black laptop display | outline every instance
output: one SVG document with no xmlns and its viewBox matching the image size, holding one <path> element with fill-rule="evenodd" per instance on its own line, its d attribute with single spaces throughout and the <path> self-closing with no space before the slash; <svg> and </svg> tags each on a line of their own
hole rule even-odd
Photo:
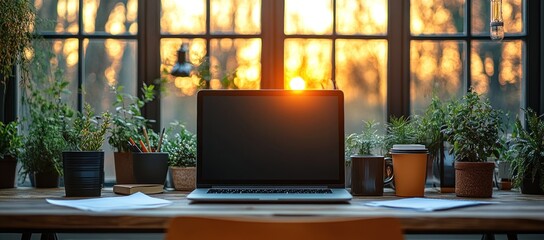
<svg viewBox="0 0 544 240">
<path fill-rule="evenodd" d="M 352 197 L 344 190 L 344 124 L 343 95 L 341 91 L 317 90 L 313 91 L 259 90 L 207 90 L 198 92 L 197 121 L 197 189 L 188 198 L 198 200 L 286 200 L 268 195 L 261 196 L 265 191 L 256 191 L 257 195 L 228 193 L 218 194 L 210 189 L 224 188 L 275 189 L 287 188 L 300 189 L 335 189 L 333 194 L 300 194 L 293 199 L 291 195 L 286 201 L 303 200 L 307 197 L 311 200 L 348 200 Z M 337 196 L 336 191 L 342 192 L 341 197 Z"/>
</svg>

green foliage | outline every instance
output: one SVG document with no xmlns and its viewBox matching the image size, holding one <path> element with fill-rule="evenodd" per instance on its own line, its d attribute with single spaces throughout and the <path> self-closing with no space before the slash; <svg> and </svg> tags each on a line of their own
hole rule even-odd
<svg viewBox="0 0 544 240">
<path fill-rule="evenodd" d="M 488 99 L 483 99 L 476 93 L 471 90 L 465 95 L 461 101 L 452 101 L 447 106 L 446 128 L 442 130 L 449 142 L 453 145 L 452 151 L 455 155 L 455 161 L 476 162 L 486 162 L 488 157 L 493 155 L 498 145 L 499 137 L 499 131 L 501 124 L 500 111 L 493 108 Z"/>
<path fill-rule="evenodd" d="M 384 138 L 384 150 L 387 152 L 392 148 L 394 144 L 409 144 L 418 143 L 416 139 L 416 130 L 414 121 L 410 118 L 404 117 L 391 117 L 388 125 L 387 126 L 387 132 Z"/>
<path fill-rule="evenodd" d="M 73 125 L 71 129 L 64 128 L 63 135 L 68 145 L 68 150 L 85 151 L 98 151 L 101 147 L 105 139 L 106 134 L 110 124 L 111 116 L 108 112 L 104 112 L 101 117 L 94 116 L 94 112 L 89 103 L 85 103 L 84 108 L 84 113 L 80 113 L 73 121 Z"/>
<path fill-rule="evenodd" d="M 419 116 L 414 116 L 415 134 L 415 142 L 423 144 L 427 147 L 431 156 L 438 156 L 442 150 L 443 141 L 445 140 L 442 131 L 446 124 L 446 104 L 441 101 L 437 96 L 433 96 L 431 102 L 425 111 L 423 115 Z"/>
<path fill-rule="evenodd" d="M 26 65 L 28 63 L 28 59 L 21 55 L 25 52 L 32 49 L 32 33 L 30 32 L 34 23 L 36 16 L 33 5 L 33 2 L 29 0 L 4 0 L 0 2 L 0 11 L 2 15 L 0 18 L 0 75 L 3 75 L 0 79 L 0 84 L 4 84 L 8 77 L 13 76 L 13 66 L 20 64 Z"/>
<path fill-rule="evenodd" d="M 197 152 L 196 141 L 196 135 L 188 131 L 184 125 L 176 121 L 177 122 L 171 123 L 172 127 L 168 131 L 177 131 L 171 139 L 166 140 L 166 135 L 163 144 L 162 151 L 168 153 L 169 157 L 169 165 L 177 167 L 196 167 L 196 156 Z"/>
<path fill-rule="evenodd" d="M 56 171 L 62 175 L 61 152 L 68 146 L 62 135 L 62 131 L 63 127 L 66 123 L 66 119 L 70 119 L 73 115 L 73 111 L 66 103 L 62 101 L 61 95 L 69 92 L 66 88 L 69 83 L 61 79 L 58 79 L 53 82 L 49 82 L 50 86 L 44 89 L 37 89 L 31 82 L 26 86 L 30 91 L 30 97 L 24 99 L 24 103 L 28 108 L 30 112 L 30 118 L 28 119 L 28 133 L 24 140 L 24 150 L 21 155 L 20 159 L 24 168 L 23 173 Z"/>
<path fill-rule="evenodd" d="M 350 134 L 346 139 L 346 147 L 345 156 L 348 160 L 350 156 L 354 154 L 361 155 L 371 155 L 377 153 L 381 147 L 384 138 L 380 135 L 379 136 L 377 127 L 379 123 L 372 121 L 363 121 L 363 128 L 361 134 L 354 133 Z"/>
<path fill-rule="evenodd" d="M 0 160 L 10 156 L 14 158 L 18 158 L 22 145 L 22 137 L 18 133 L 17 126 L 18 122 L 14 121 L 7 124 L 0 122 Z"/>
<path fill-rule="evenodd" d="M 128 144 L 129 138 L 131 137 L 135 140 L 140 137 L 140 129 L 151 121 L 144 118 L 141 113 L 140 109 L 147 103 L 153 100 L 155 96 L 155 92 L 154 85 L 147 86 L 145 83 L 142 89 L 143 95 L 139 98 L 123 92 L 123 86 L 114 87 L 113 90 L 116 99 L 113 105 L 115 108 L 115 114 L 112 115 L 112 124 L 111 135 L 108 140 L 109 144 L 118 152 L 126 152 L 130 151 Z"/>
<path fill-rule="evenodd" d="M 538 175 L 540 175 L 540 188 L 544 191 L 544 126 L 543 115 L 539 116 L 531 109 L 524 110 L 527 120 L 527 128 L 524 128 L 519 117 L 516 121 L 513 129 L 511 151 L 513 151 L 513 156 L 511 160 L 512 168 L 514 174 L 513 178 L 515 186 L 519 186 L 523 179 L 527 177 L 531 178 L 533 182 Z"/>
</svg>

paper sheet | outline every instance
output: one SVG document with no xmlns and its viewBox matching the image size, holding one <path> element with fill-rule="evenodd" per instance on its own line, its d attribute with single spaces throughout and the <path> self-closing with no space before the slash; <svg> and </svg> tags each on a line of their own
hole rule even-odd
<svg viewBox="0 0 544 240">
<path fill-rule="evenodd" d="M 456 200 L 437 199 L 425 198 L 407 198 L 403 199 L 386 201 L 377 201 L 365 203 L 365 205 L 370 206 L 382 207 L 399 208 L 410 209 L 418 211 L 434 211 L 471 206 L 490 204 L 497 203 L 495 202 L 476 201 Z"/>
<path fill-rule="evenodd" d="M 138 192 L 128 196 L 118 197 L 94 198 L 90 199 L 72 200 L 66 200 L 46 199 L 47 202 L 56 205 L 75 208 L 82 210 L 99 212 L 121 210 L 139 209 L 150 208 L 157 208 L 169 205 L 173 202 L 167 200 L 150 197 L 140 192 Z"/>
</svg>

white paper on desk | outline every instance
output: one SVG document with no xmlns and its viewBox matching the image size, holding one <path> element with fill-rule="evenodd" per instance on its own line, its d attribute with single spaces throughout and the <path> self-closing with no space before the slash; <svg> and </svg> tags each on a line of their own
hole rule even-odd
<svg viewBox="0 0 544 240">
<path fill-rule="evenodd" d="M 137 209 L 152 208 L 156 208 L 166 206 L 171 204 L 172 202 L 168 200 L 161 199 L 150 197 L 140 192 L 138 192 L 128 196 L 118 197 L 94 198 L 90 199 L 70 200 L 66 200 L 46 199 L 46 201 L 52 204 L 62 206 L 76 208 L 82 210 L 100 212 L 107 211 L 124 210 Z"/>
<path fill-rule="evenodd" d="M 471 206 L 490 204 L 494 204 L 495 202 L 476 201 L 456 200 L 437 199 L 425 198 L 407 198 L 403 199 L 384 201 L 377 201 L 365 203 L 365 205 L 369 206 L 384 207 L 397 208 L 410 209 L 418 211 L 435 211 L 456 208 Z"/>
</svg>

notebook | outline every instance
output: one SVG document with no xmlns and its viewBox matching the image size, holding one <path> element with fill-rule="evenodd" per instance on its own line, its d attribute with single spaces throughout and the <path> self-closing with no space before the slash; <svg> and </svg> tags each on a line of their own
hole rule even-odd
<svg viewBox="0 0 544 240">
<path fill-rule="evenodd" d="M 313 90 L 301 91 L 279 90 L 202 90 L 197 93 L 197 188 L 186 197 L 194 201 L 267 201 L 304 202 L 329 202 L 348 201 L 353 197 L 345 190 L 344 179 L 344 111 L 343 92 L 336 90 Z"/>
</svg>

